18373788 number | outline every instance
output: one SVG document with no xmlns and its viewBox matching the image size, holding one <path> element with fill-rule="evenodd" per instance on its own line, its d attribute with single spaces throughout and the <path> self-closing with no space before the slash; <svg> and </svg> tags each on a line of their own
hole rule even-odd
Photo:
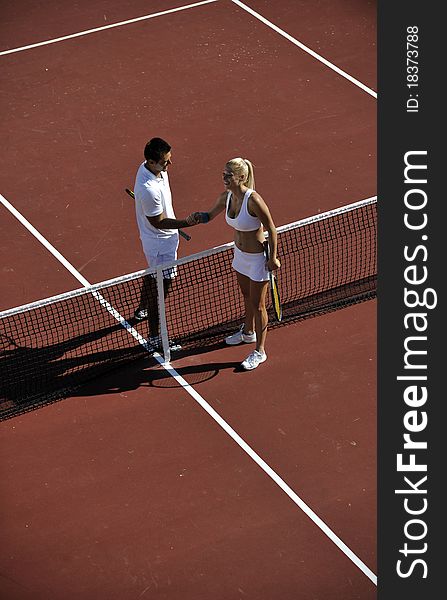
<svg viewBox="0 0 447 600">
<path fill-rule="evenodd" d="M 409 90 L 409 97 L 407 100 L 407 112 L 418 112 L 419 104 L 418 96 L 419 76 L 419 27 L 415 25 L 406 27 L 406 76 L 407 86 Z"/>
<path fill-rule="evenodd" d="M 419 52 L 419 48 L 418 41 L 419 43 L 418 26 L 409 26 L 407 29 L 407 84 L 409 88 L 417 86 L 418 82 L 419 60 L 418 62 Z"/>
</svg>

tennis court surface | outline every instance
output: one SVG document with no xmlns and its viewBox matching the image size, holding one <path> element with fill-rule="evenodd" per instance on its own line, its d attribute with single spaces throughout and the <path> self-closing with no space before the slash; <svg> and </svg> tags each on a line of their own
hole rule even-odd
<svg viewBox="0 0 447 600">
<path fill-rule="evenodd" d="M 50 2 L 42 9 L 24 2 L 6 3 L 2 29 L 3 131 L 7 147 L 0 191 L 4 257 L 1 303 L 1 428 L 3 459 L 3 544 L 0 554 L 2 598 L 231 599 L 235 598 L 364 599 L 376 598 L 376 407 L 375 248 L 376 234 L 375 161 L 375 2 L 249 2 L 217 0 L 180 5 L 169 2 L 144 2 L 60 5 Z M 268 360 L 251 374 L 238 369 L 249 347 L 228 347 L 221 340 L 241 323 L 243 307 L 231 269 L 231 232 L 221 219 L 189 229 L 191 240 L 180 243 L 177 277 L 162 313 L 168 335 L 180 341 L 183 349 L 169 356 L 169 346 L 154 355 L 146 351 L 147 323 L 132 322 L 146 272 L 137 232 L 132 201 L 123 191 L 132 184 L 147 139 L 157 134 L 174 146 L 170 178 L 177 217 L 208 208 L 221 190 L 221 167 L 233 156 L 245 156 L 254 162 L 257 188 L 268 203 L 279 230 L 282 267 L 278 274 L 284 317 L 280 325 L 272 319 L 267 341 Z"/>
</svg>

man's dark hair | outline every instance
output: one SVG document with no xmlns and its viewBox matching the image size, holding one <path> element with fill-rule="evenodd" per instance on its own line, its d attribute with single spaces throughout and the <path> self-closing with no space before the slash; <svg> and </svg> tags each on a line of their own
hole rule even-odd
<svg viewBox="0 0 447 600">
<path fill-rule="evenodd" d="M 171 146 L 164 140 L 160 138 L 155 137 L 150 140 L 146 145 L 144 151 L 144 156 L 146 160 L 152 160 L 158 163 L 161 159 L 163 155 L 167 154 L 171 150 Z"/>
</svg>

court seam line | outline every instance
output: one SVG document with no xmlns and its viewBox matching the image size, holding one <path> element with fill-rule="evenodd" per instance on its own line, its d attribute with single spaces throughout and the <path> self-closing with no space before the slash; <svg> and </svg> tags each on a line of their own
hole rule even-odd
<svg viewBox="0 0 447 600">
<path fill-rule="evenodd" d="M 354 84 L 361 89 L 377 99 L 377 92 L 376 92 L 332 63 L 292 36 L 283 30 L 239 0 L 230 0 L 235 4 L 256 18 L 295 45 L 334 71 Z"/>
<path fill-rule="evenodd" d="M 208 414 L 233 440 L 289 497 L 313 522 L 373 583 L 377 586 L 377 577 L 366 565 L 293 490 L 242 438 L 172 366 L 169 362 L 164 362 L 160 354 L 154 352 L 152 355 L 157 361 Z M 8 201 L 0 193 L 0 200 L 4 205 L 36 238 L 79 281 L 85 285 L 91 285 L 49 241 Z M 135 330 L 126 321 L 99 293 L 95 292 L 94 296 L 135 339 L 148 351 L 147 341 Z"/>
<path fill-rule="evenodd" d="M 219 0 L 202 0 L 202 1 L 179 7 L 130 19 L 90 29 L 60 37 L 35 43 L 20 47 L 14 48 L 8 50 L 0 51 L 0 56 L 11 54 L 42 46 L 48 45 L 62 41 L 79 37 L 113 28 L 138 22 L 184 10 L 208 4 L 213 2 L 217 2 Z"/>
</svg>

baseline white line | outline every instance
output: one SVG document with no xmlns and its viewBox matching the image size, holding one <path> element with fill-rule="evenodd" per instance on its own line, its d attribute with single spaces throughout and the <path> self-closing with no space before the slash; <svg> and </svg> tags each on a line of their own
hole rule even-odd
<svg viewBox="0 0 447 600">
<path fill-rule="evenodd" d="M 239 0 L 232 0 L 232 2 L 239 6 L 285 38 L 336 72 L 375 98 L 377 98 L 377 93 L 373 90 L 338 67 L 296 39 L 255 11 Z"/>
<path fill-rule="evenodd" d="M 56 38 L 24 46 L 3 51 L 0 51 L 0 56 L 6 55 L 34 48 L 47 45 L 74 38 L 83 36 L 113 28 L 134 23 L 145 20 L 184 10 L 196 7 L 217 1 L 219 0 L 203 0 L 203 1 L 151 14 L 115 23 L 102 26 Z"/>
<path fill-rule="evenodd" d="M 209 415 L 238 445 L 289 497 L 340 550 L 377 586 L 377 577 L 365 564 L 293 490 L 286 483 L 236 432 L 204 399 L 170 364 L 164 361 L 160 354 L 154 352 L 153 356 L 157 361 Z M 77 280 L 87 286 L 91 284 L 47 241 L 29 221 L 0 194 L 0 200 L 4 205 L 53 255 Z M 97 291 L 92 294 L 136 340 L 148 351 L 147 341 L 135 330 L 126 321 Z"/>
</svg>

